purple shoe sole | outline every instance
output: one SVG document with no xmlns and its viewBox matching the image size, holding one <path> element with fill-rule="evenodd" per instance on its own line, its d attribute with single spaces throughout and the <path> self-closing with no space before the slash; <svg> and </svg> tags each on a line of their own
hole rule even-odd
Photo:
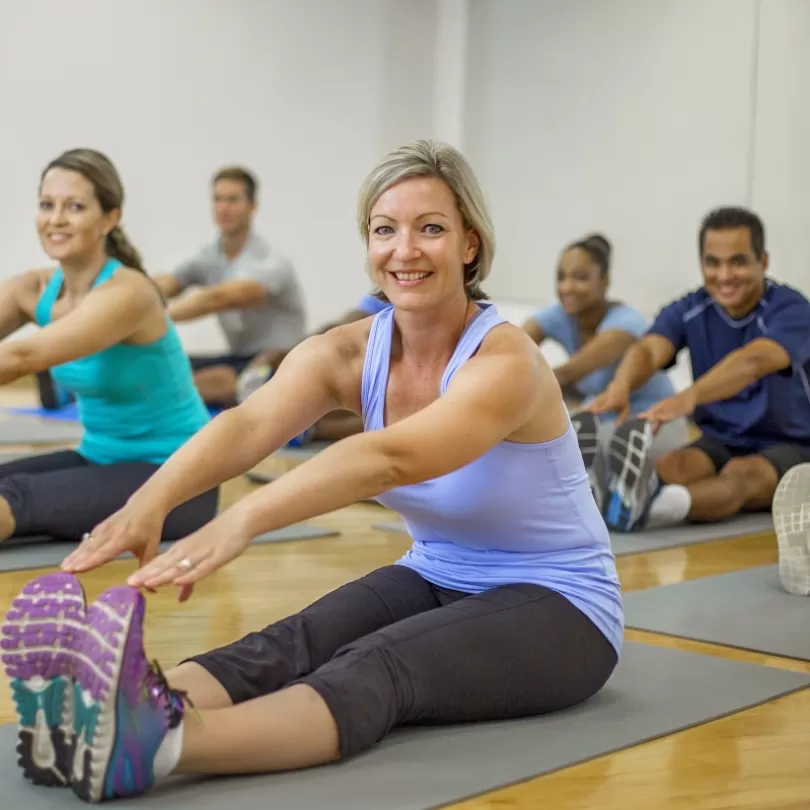
<svg viewBox="0 0 810 810">
<path fill-rule="evenodd" d="M 18 763 L 27 779 L 44 786 L 67 786 L 70 782 L 73 747 L 73 724 L 74 708 L 73 677 L 76 654 L 84 643 L 86 602 L 84 592 L 79 581 L 70 574 L 54 573 L 31 580 L 13 601 L 2 627 L 2 660 L 19 716 Z"/>
<path fill-rule="evenodd" d="M 75 793 L 84 800 L 93 803 L 112 798 L 110 785 L 116 782 L 114 757 L 120 733 L 117 714 L 119 693 L 123 693 L 130 706 L 138 703 L 147 665 L 143 653 L 143 636 L 142 627 L 145 610 L 143 597 L 136 589 L 122 586 L 108 589 L 88 608 L 86 621 L 88 630 L 75 670 L 76 681 L 84 694 L 93 700 L 87 701 L 81 731 L 77 731 L 76 754 L 72 786 Z"/>
</svg>

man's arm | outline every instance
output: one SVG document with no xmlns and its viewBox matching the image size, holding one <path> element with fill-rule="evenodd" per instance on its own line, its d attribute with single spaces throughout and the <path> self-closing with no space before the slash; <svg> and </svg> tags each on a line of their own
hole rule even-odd
<svg viewBox="0 0 810 810">
<path fill-rule="evenodd" d="M 230 310 L 241 310 L 259 307 L 265 302 L 269 294 L 265 286 L 257 281 L 245 279 L 225 282 L 200 289 L 178 300 L 173 301 L 169 306 L 169 314 L 175 322 L 194 320 L 208 315 Z"/>
<path fill-rule="evenodd" d="M 690 388 L 696 406 L 724 400 L 733 397 L 748 386 L 765 376 L 789 368 L 792 363 L 790 356 L 783 346 L 773 340 L 766 338 L 759 338 L 727 355 L 694 383 Z"/>
<path fill-rule="evenodd" d="M 183 293 L 184 287 L 178 279 L 169 274 L 161 274 L 151 278 L 165 299 L 169 300 Z"/>
</svg>

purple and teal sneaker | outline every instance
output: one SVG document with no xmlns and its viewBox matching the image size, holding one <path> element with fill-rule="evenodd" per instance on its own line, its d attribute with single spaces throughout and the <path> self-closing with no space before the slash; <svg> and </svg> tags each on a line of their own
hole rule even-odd
<svg viewBox="0 0 810 810">
<path fill-rule="evenodd" d="M 13 601 L 2 628 L 2 661 L 10 683 L 19 719 L 17 754 L 24 776 L 36 784 L 50 787 L 69 786 L 71 779 L 73 746 L 74 696 L 74 658 L 84 642 L 86 606 L 85 595 L 80 582 L 70 574 L 52 573 L 31 580 Z"/>
<path fill-rule="evenodd" d="M 75 674 L 79 720 L 77 724 L 72 786 L 75 794 L 91 803 L 141 794 L 149 790 L 155 782 L 154 763 L 157 752 L 168 731 L 177 727 L 184 716 L 184 694 L 170 689 L 162 673 L 145 658 L 143 644 L 144 598 L 137 589 L 121 586 L 108 589 L 88 609 L 85 643 L 76 659 Z"/>
</svg>

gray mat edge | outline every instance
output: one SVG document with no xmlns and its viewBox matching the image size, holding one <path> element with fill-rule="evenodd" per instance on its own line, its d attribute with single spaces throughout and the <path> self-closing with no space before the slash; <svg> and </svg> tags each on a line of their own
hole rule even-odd
<svg viewBox="0 0 810 810">
<path fill-rule="evenodd" d="M 692 730 L 765 705 L 773 701 L 782 699 L 810 688 L 810 675 L 794 672 L 797 676 L 806 678 L 806 682 L 792 687 L 785 687 L 769 696 L 753 702 L 747 702 L 738 708 L 715 714 L 704 720 L 699 720 L 673 729 L 590 756 L 579 758 L 559 767 L 535 772 L 530 775 L 508 783 L 500 783 L 485 790 L 458 797 L 449 802 L 427 806 L 422 810 L 441 810 L 472 799 L 478 798 L 541 778 L 608 757 Z M 764 668 L 785 672 L 792 672 L 778 667 L 766 666 Z"/>
<path fill-rule="evenodd" d="M 688 541 L 681 540 L 663 545 L 644 548 L 632 548 L 628 550 L 623 550 L 612 547 L 615 557 L 625 557 L 671 550 L 710 543 L 720 543 L 735 539 L 751 537 L 773 531 L 772 529 L 752 528 L 750 530 L 736 531 L 727 535 L 718 537 L 715 536 Z M 373 523 L 372 529 L 379 531 L 393 532 L 407 535 L 406 527 L 402 522 L 394 520 Z"/>
<path fill-rule="evenodd" d="M 810 657 L 803 657 L 764 650 L 760 648 L 745 646 L 725 641 L 708 640 L 704 637 L 690 635 L 659 629 L 652 629 L 647 626 L 640 626 L 629 621 L 625 624 L 625 628 L 654 634 L 669 638 L 678 639 L 730 649 L 743 651 L 785 660 L 806 663 L 810 662 Z M 759 569 L 772 569 L 777 568 L 779 564 L 773 563 L 732 571 L 721 572 L 693 579 L 659 585 L 631 592 L 638 595 L 654 592 L 659 592 L 663 589 L 687 585 L 691 583 L 700 582 L 715 579 L 719 577 L 729 577 L 750 572 Z"/>
<path fill-rule="evenodd" d="M 281 476 L 274 476 L 267 473 L 258 472 L 251 470 L 244 474 L 244 475 L 251 483 L 264 484 L 272 483 L 278 480 Z M 368 498 L 357 502 L 360 503 L 371 504 L 377 506 L 381 506 L 378 501 L 372 498 Z"/>
</svg>

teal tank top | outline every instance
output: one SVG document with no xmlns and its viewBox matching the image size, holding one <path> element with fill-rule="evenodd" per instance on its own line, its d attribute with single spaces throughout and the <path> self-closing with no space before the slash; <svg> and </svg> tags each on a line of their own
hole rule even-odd
<svg viewBox="0 0 810 810">
<path fill-rule="evenodd" d="M 472 593 L 515 583 L 533 583 L 560 593 L 594 622 L 619 654 L 622 648 L 624 621 L 622 594 L 607 527 L 592 495 L 575 432 L 570 424 L 566 433 L 548 442 L 529 444 L 502 441 L 475 461 L 442 477 L 396 488 L 377 497 L 376 501 L 400 514 L 414 543 L 398 564 L 412 568 L 428 581 L 445 588 Z M 366 431 L 383 430 L 395 311 L 390 307 L 377 314 L 372 322 L 362 377 L 362 412 Z M 505 321 L 494 306 L 481 304 L 481 312 L 468 324 L 443 375 L 439 393 L 443 396 L 455 372 L 475 354 L 489 331 Z"/>
<path fill-rule="evenodd" d="M 53 367 L 50 371 L 57 384 L 74 395 L 84 432 L 77 451 L 90 462 L 101 464 L 136 461 L 161 464 L 210 420 L 209 413 L 194 385 L 190 363 L 174 325 L 167 315 L 167 330 L 164 336 L 150 344 L 140 345 L 119 343 L 94 354 Z M 37 303 L 35 314 L 36 323 L 43 327 L 51 323 L 53 306 L 62 289 L 64 278 L 62 268 L 57 268 Z M 94 288 L 109 280 L 123 264 L 111 258 L 105 265 L 94 282 Z"/>
</svg>

